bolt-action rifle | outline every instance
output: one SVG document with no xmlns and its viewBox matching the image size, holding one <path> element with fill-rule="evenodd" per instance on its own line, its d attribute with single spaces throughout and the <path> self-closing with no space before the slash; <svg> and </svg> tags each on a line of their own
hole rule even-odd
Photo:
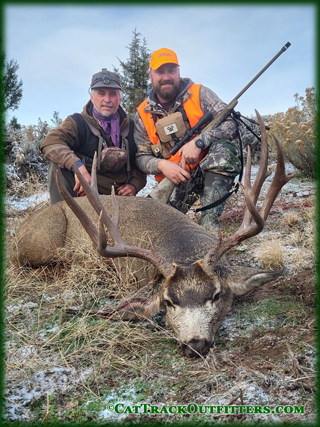
<svg viewBox="0 0 320 427">
<path fill-rule="evenodd" d="M 238 94 L 212 121 L 213 116 L 211 112 L 207 112 L 194 127 L 188 130 L 182 139 L 175 144 L 169 151 L 172 155 L 176 154 L 181 147 L 196 136 L 205 132 L 216 128 L 222 124 L 233 111 L 238 102 L 238 100 L 247 90 L 271 65 L 278 57 L 290 47 L 291 43 L 287 42 L 282 48 L 271 60 Z M 156 199 L 163 203 L 167 203 L 172 193 L 175 185 L 166 177 L 150 192 L 149 197 Z"/>
</svg>

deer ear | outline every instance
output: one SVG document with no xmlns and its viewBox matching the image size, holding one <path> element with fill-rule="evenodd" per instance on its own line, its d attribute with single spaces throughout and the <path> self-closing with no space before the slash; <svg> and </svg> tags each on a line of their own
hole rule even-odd
<svg viewBox="0 0 320 427">
<path fill-rule="evenodd" d="M 247 267 L 228 267 L 223 271 L 224 280 L 224 284 L 236 295 L 242 295 L 257 287 L 276 279 L 284 273 L 284 269 L 280 270 L 267 270 L 255 269 Z"/>
<path fill-rule="evenodd" d="M 121 300 L 117 307 L 113 309 L 108 308 L 107 310 L 102 309 L 94 313 L 97 316 L 101 318 L 120 318 L 124 320 L 131 320 L 139 318 L 145 318 L 157 313 L 160 309 L 163 302 L 162 299 L 162 289 L 161 282 L 158 281 L 152 282 L 140 289 L 134 296 Z"/>
</svg>

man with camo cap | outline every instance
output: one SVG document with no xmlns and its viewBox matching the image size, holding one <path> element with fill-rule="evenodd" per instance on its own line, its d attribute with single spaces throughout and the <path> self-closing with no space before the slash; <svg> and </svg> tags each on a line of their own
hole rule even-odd
<svg viewBox="0 0 320 427">
<path fill-rule="evenodd" d="M 227 106 L 212 90 L 200 84 L 196 84 L 189 78 L 181 78 L 178 59 L 175 52 L 166 48 L 161 48 L 153 53 L 151 57 L 149 74 L 152 86 L 149 96 L 138 108 L 135 118 L 135 142 L 137 146 L 136 160 L 138 168 L 148 174 L 154 174 L 158 183 L 165 177 L 169 178 L 176 186 L 168 203 L 185 213 L 200 195 L 203 207 L 219 199 L 230 190 L 235 178 L 240 172 L 241 166 L 239 144 L 235 139 L 238 135 L 236 124 L 230 116 L 217 128 L 204 132 L 187 143 L 173 157 L 168 151 L 185 133 L 190 128 L 194 127 L 203 115 L 209 110 L 214 117 Z M 217 229 L 224 202 L 216 207 L 202 212 L 201 223 L 208 230 Z"/>
</svg>

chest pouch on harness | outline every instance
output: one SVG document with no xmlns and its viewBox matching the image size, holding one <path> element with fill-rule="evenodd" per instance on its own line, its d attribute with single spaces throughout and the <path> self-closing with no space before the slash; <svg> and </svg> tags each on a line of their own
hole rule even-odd
<svg viewBox="0 0 320 427">
<path fill-rule="evenodd" d="M 116 172 L 120 170 L 123 166 L 127 164 L 128 156 L 126 150 L 122 149 L 118 147 L 105 147 L 101 152 L 100 170 L 106 172 L 110 171 L 111 172 Z"/>
<path fill-rule="evenodd" d="M 173 146 L 177 139 L 182 138 L 185 134 L 187 130 L 186 124 L 183 118 L 182 113 L 178 111 L 157 121 L 155 125 L 160 141 L 164 143 L 166 142 L 171 143 L 170 146 Z"/>
</svg>

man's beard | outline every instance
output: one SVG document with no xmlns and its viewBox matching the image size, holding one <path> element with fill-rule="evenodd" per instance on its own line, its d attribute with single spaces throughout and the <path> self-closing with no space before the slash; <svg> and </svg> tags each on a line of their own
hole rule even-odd
<svg viewBox="0 0 320 427">
<path fill-rule="evenodd" d="M 107 118 L 113 115 L 115 113 L 113 112 L 106 112 L 98 111 L 100 115 Z"/>
<path fill-rule="evenodd" d="M 180 82 L 178 83 L 175 82 L 171 80 L 172 81 L 161 82 L 163 83 L 159 84 L 153 88 L 154 92 L 162 98 L 168 101 L 175 98 L 179 92 Z M 161 86 L 165 84 L 171 84 L 173 85 L 169 88 L 163 89 Z"/>
<path fill-rule="evenodd" d="M 101 111 L 101 109 L 100 109 L 98 110 L 97 110 L 101 116 L 105 117 L 109 118 L 108 117 L 112 116 L 115 112 L 116 111 L 110 112 Z M 114 106 L 110 104 L 102 104 L 101 107 L 105 106 L 110 107 L 112 107 L 113 109 Z"/>
</svg>

